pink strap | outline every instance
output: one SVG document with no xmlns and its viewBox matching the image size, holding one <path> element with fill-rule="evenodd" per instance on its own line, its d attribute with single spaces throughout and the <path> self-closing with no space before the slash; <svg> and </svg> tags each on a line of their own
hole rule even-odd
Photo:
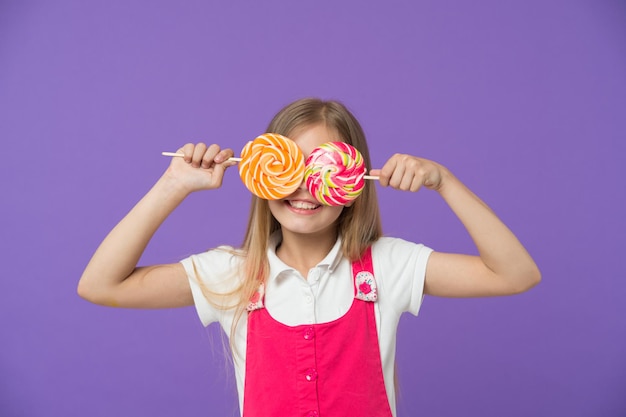
<svg viewBox="0 0 626 417">
<path fill-rule="evenodd" d="M 373 264 L 371 250 L 371 245 L 365 251 L 361 259 L 353 262 L 352 266 L 355 290 L 355 298 L 361 300 L 371 302 L 377 301 L 377 288 L 376 281 L 374 277 Z"/>
</svg>

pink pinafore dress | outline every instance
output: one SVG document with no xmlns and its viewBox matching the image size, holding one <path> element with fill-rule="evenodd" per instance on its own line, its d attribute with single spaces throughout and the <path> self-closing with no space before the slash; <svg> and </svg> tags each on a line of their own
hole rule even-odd
<svg viewBox="0 0 626 417">
<path fill-rule="evenodd" d="M 243 411 L 243 417 L 331 417 L 335 416 L 388 417 L 392 415 L 384 384 L 374 309 L 377 294 L 370 247 L 360 260 L 352 263 L 355 297 L 351 306 L 346 314 L 331 322 L 309 325 L 287 326 L 275 320 L 263 306 L 263 294 L 252 303 L 248 316 L 246 364 Z"/>
</svg>

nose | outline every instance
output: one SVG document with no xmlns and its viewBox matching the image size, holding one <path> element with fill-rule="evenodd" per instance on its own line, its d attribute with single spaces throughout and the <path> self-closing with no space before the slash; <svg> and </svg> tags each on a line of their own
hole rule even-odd
<svg viewBox="0 0 626 417">
<path fill-rule="evenodd" d="M 304 191 L 308 191 L 308 189 L 306 185 L 306 181 L 304 177 L 303 178 L 298 188 L 299 190 Z"/>
</svg>

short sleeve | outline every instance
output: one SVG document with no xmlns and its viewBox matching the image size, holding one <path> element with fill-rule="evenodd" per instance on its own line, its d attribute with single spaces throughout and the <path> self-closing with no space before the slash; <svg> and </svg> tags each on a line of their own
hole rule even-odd
<svg viewBox="0 0 626 417">
<path fill-rule="evenodd" d="M 227 293 L 235 289 L 239 282 L 238 274 L 241 258 L 235 254 L 235 250 L 229 247 L 219 247 L 203 253 L 190 256 L 180 261 L 186 272 L 192 293 L 195 307 L 202 324 L 206 326 L 219 320 L 223 310 L 219 308 L 220 301 L 217 299 L 209 301 L 208 297 L 212 293 Z"/>
<path fill-rule="evenodd" d="M 420 309 L 424 295 L 424 288 L 426 269 L 429 257 L 433 250 L 423 245 L 396 238 L 383 237 L 373 245 L 375 276 L 381 287 L 381 301 L 389 308 L 394 308 L 399 314 L 406 311 L 416 316 Z M 386 298 L 383 302 L 382 297 Z"/>
</svg>

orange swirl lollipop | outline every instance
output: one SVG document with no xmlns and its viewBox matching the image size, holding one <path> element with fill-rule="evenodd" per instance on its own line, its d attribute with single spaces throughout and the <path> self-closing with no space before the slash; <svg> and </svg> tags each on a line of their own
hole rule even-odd
<svg viewBox="0 0 626 417">
<path fill-rule="evenodd" d="M 273 133 L 266 133 L 247 143 L 242 150 L 239 166 L 240 177 L 248 189 L 258 197 L 269 200 L 275 200 L 283 198 L 293 193 L 301 185 L 304 174 L 304 157 L 299 147 L 291 140 L 281 135 Z"/>
</svg>

